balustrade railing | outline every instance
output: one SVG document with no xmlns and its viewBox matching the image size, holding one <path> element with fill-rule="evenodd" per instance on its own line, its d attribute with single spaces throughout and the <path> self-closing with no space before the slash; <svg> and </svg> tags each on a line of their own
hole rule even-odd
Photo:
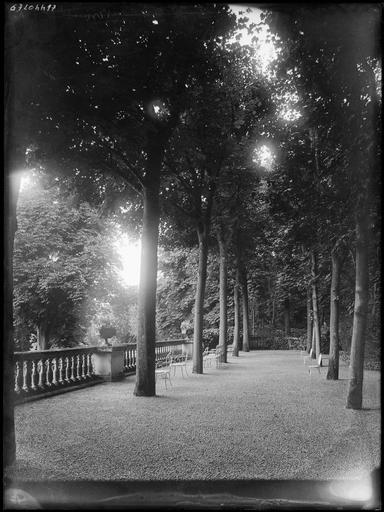
<svg viewBox="0 0 384 512">
<path fill-rule="evenodd" d="M 18 352 L 14 352 L 15 376 L 15 384 L 14 389 L 16 396 L 20 397 L 47 392 L 77 384 L 88 382 L 97 378 L 94 371 L 94 367 L 92 359 L 93 354 L 97 349 L 96 347 L 72 348 L 40 351 Z"/>
<path fill-rule="evenodd" d="M 155 359 L 156 363 L 160 362 L 165 360 L 168 353 L 172 352 L 176 354 L 182 354 L 182 346 L 186 343 L 186 339 L 176 339 L 174 340 L 168 340 L 156 342 L 155 349 Z M 124 368 L 125 372 L 130 373 L 134 373 L 136 370 L 137 352 L 136 343 L 131 343 L 127 345 L 124 345 L 125 349 L 124 358 Z"/>
<path fill-rule="evenodd" d="M 124 344 L 113 348 L 99 347 L 81 347 L 38 351 L 14 352 L 15 377 L 14 388 L 17 403 L 29 396 L 39 395 L 98 380 L 102 380 L 97 372 L 96 360 L 103 354 L 108 354 L 111 350 L 116 354 L 120 354 L 122 367 L 121 374 L 136 373 L 137 351 L 136 344 Z M 181 339 L 156 342 L 155 351 L 156 362 L 163 361 L 168 353 L 181 354 L 186 340 Z"/>
</svg>

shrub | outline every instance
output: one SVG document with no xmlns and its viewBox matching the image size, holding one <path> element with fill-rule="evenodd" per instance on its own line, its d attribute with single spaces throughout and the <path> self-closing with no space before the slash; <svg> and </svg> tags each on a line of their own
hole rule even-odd
<svg viewBox="0 0 384 512">
<path fill-rule="evenodd" d="M 203 330 L 203 351 L 207 346 L 209 350 L 214 348 L 218 345 L 219 339 L 219 329 L 217 328 L 207 328 Z"/>
</svg>

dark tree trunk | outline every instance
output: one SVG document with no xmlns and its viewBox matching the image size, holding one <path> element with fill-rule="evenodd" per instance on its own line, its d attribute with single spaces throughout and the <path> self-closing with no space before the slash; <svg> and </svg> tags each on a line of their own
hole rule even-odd
<svg viewBox="0 0 384 512">
<path fill-rule="evenodd" d="M 243 343 L 242 350 L 245 352 L 249 352 L 249 313 L 248 292 L 247 273 L 245 268 L 242 266 L 240 275 L 241 277 L 242 304 L 243 318 Z"/>
<path fill-rule="evenodd" d="M 284 323 L 285 335 L 289 336 L 291 331 L 290 330 L 290 302 L 289 298 L 285 298 L 284 301 Z"/>
<path fill-rule="evenodd" d="M 13 398 L 14 382 L 14 367 L 13 356 L 14 350 L 13 327 L 13 254 L 15 233 L 17 229 L 16 214 L 16 209 L 17 201 L 20 185 L 20 177 L 19 173 L 11 173 L 6 162 L 5 166 L 4 187 L 4 239 L 3 274 L 4 281 L 3 288 L 3 331 L 4 335 L 3 350 L 3 463 L 5 468 L 13 464 L 16 458 L 16 452 L 14 418 L 14 402 Z"/>
<path fill-rule="evenodd" d="M 271 277 L 268 277 L 267 280 L 268 297 L 267 306 L 267 311 L 268 321 L 270 325 L 274 325 L 274 313 L 275 315 L 274 308 L 274 300 L 272 288 L 271 283 Z"/>
<path fill-rule="evenodd" d="M 139 320 L 138 325 L 137 348 L 136 383 L 133 395 L 140 396 L 155 396 L 155 349 L 156 327 L 156 301 L 157 279 L 157 258 L 159 215 L 159 197 L 160 175 L 164 149 L 162 144 L 158 140 L 149 144 L 145 186 L 143 188 L 143 203 L 144 207 L 143 220 L 140 279 L 138 307 Z"/>
<path fill-rule="evenodd" d="M 234 290 L 234 329 L 233 348 L 232 355 L 237 357 L 239 355 L 240 335 L 240 313 L 239 290 L 239 271 L 237 267 L 236 272 Z"/>
<path fill-rule="evenodd" d="M 376 314 L 376 307 L 377 295 L 378 283 L 374 283 L 372 290 L 372 304 L 371 313 L 371 317 L 374 318 Z"/>
<path fill-rule="evenodd" d="M 316 351 L 316 339 L 315 326 L 313 321 L 312 323 L 312 339 L 311 343 L 312 353 L 312 358 L 316 357 L 314 355 Z"/>
<path fill-rule="evenodd" d="M 49 346 L 49 327 L 46 321 L 43 321 L 37 328 L 37 342 L 38 350 L 48 350 Z"/>
<path fill-rule="evenodd" d="M 203 374 L 202 344 L 203 330 L 203 310 L 205 293 L 205 289 L 207 273 L 208 241 L 208 235 L 206 226 L 200 226 L 197 231 L 199 246 L 199 260 L 198 279 L 195 298 L 194 336 L 193 343 L 193 373 Z"/>
<path fill-rule="evenodd" d="M 5 152 L 4 179 L 3 183 L 4 187 L 4 240 L 3 273 L 4 282 L 3 287 L 3 334 L 4 338 L 3 345 L 3 458 L 4 468 L 12 465 L 16 459 L 16 450 L 14 420 L 14 363 L 13 359 L 14 347 L 13 302 L 13 263 L 14 241 L 17 225 L 16 210 L 21 181 L 21 171 L 25 165 L 24 150 L 14 147 L 15 140 L 11 140 L 6 108 Z"/>
<path fill-rule="evenodd" d="M 315 350 L 312 355 L 313 358 L 317 358 L 320 354 L 320 322 L 318 308 L 318 303 L 317 280 L 317 271 L 318 273 L 317 264 L 317 257 L 315 251 L 312 251 L 311 255 L 312 265 L 312 293 L 313 313 L 313 317 L 315 336 Z"/>
<path fill-rule="evenodd" d="M 276 319 L 276 288 L 274 285 L 272 296 L 272 314 L 271 323 L 272 327 L 275 327 Z"/>
<path fill-rule="evenodd" d="M 227 247 L 224 241 L 220 235 L 218 235 L 218 240 L 220 259 L 220 280 L 219 287 L 220 313 L 219 336 L 219 346 L 223 348 L 223 362 L 227 363 L 227 328 L 228 324 L 227 319 Z"/>
<path fill-rule="evenodd" d="M 252 336 L 255 337 L 256 333 L 256 321 L 257 311 L 256 302 L 253 302 L 252 309 Z"/>
<path fill-rule="evenodd" d="M 356 227 L 356 264 L 355 299 L 350 361 L 349 376 L 349 381 L 346 407 L 353 409 L 361 409 L 362 405 L 362 391 L 363 381 L 365 340 L 367 321 L 369 290 L 368 253 L 368 221 L 367 216 L 362 216 L 357 220 Z"/>
<path fill-rule="evenodd" d="M 312 314 L 312 306 L 311 291 L 311 287 L 308 286 L 307 291 L 307 340 L 306 349 L 309 354 L 309 350 L 310 351 L 312 343 L 312 333 L 313 329 Z"/>
<path fill-rule="evenodd" d="M 338 380 L 339 376 L 339 297 L 340 279 L 341 261 L 335 249 L 333 250 L 331 255 L 332 265 L 331 290 L 330 293 L 330 340 L 329 359 L 329 363 L 327 375 L 327 379 L 332 380 Z"/>
</svg>

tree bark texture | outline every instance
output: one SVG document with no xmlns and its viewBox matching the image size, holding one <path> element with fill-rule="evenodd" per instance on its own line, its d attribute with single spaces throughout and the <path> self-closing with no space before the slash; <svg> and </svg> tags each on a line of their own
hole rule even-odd
<svg viewBox="0 0 384 512">
<path fill-rule="evenodd" d="M 38 350 L 47 350 L 49 347 L 49 328 L 46 320 L 37 327 L 37 340 Z"/>
<path fill-rule="evenodd" d="M 193 346 L 193 373 L 202 374 L 203 372 L 202 343 L 203 329 L 203 310 L 205 293 L 205 289 L 207 273 L 208 241 L 208 235 L 206 226 L 202 226 L 197 230 L 199 246 L 199 259 L 198 278 L 195 299 L 194 333 Z"/>
<path fill-rule="evenodd" d="M 246 270 L 243 265 L 240 272 L 241 281 L 242 301 L 243 323 L 243 345 L 242 350 L 245 352 L 249 352 L 249 312 L 248 293 L 248 289 L 247 274 Z"/>
<path fill-rule="evenodd" d="M 227 332 L 228 328 L 227 313 L 227 249 L 226 245 L 224 241 L 220 235 L 218 235 L 218 239 L 220 262 L 220 277 L 219 290 L 220 312 L 219 337 L 219 346 L 224 347 L 223 354 L 223 362 L 227 363 Z"/>
<path fill-rule="evenodd" d="M 356 262 L 355 273 L 356 277 L 355 286 L 355 300 L 350 360 L 349 375 L 349 381 L 346 407 L 353 409 L 361 409 L 362 405 L 362 389 L 363 383 L 364 361 L 365 337 L 366 333 L 369 293 L 368 246 L 368 221 L 367 216 L 362 216 L 357 220 L 356 227 Z"/>
<path fill-rule="evenodd" d="M 257 309 L 257 305 L 255 301 L 252 306 L 252 336 L 255 337 L 256 335 L 256 327 Z"/>
<path fill-rule="evenodd" d="M 25 166 L 25 155 L 23 149 L 14 146 L 16 141 L 12 139 L 7 117 L 8 105 L 6 105 L 5 120 L 5 141 L 4 184 L 4 241 L 3 274 L 4 281 L 3 288 L 3 406 L 3 461 L 5 469 L 16 461 L 16 448 L 14 418 L 14 363 L 13 359 L 14 347 L 13 302 L 13 258 L 15 234 L 17 230 L 17 223 L 16 210 L 21 181 L 21 172 Z"/>
<path fill-rule="evenodd" d="M 285 298 L 284 301 L 284 325 L 285 335 L 288 336 L 290 335 L 290 302 L 289 298 Z"/>
<path fill-rule="evenodd" d="M 312 275 L 312 294 L 313 314 L 313 318 L 315 337 L 315 350 L 312 355 L 313 358 L 317 358 L 320 354 L 320 339 L 321 335 L 320 330 L 320 323 L 318 307 L 318 301 L 317 282 L 316 284 L 318 268 L 317 267 L 317 256 L 314 250 L 311 254 L 312 269 L 311 267 Z"/>
<path fill-rule="evenodd" d="M 159 197 L 160 175 L 164 149 L 162 144 L 154 140 L 148 147 L 148 158 L 146 170 L 146 180 L 143 190 L 143 203 L 144 207 L 143 222 L 140 279 L 138 306 L 139 322 L 138 320 L 137 353 L 136 382 L 134 396 L 154 396 L 156 392 L 155 387 L 155 349 L 156 327 L 156 301 L 157 279 L 157 256 L 159 221 Z"/>
<path fill-rule="evenodd" d="M 338 380 L 339 376 L 339 295 L 341 262 L 337 252 L 333 250 L 331 256 L 332 273 L 331 276 L 330 305 L 330 340 L 329 359 L 329 363 L 327 375 L 327 379 L 332 380 Z"/>
<path fill-rule="evenodd" d="M 11 173 L 6 163 L 5 167 L 4 186 L 4 241 L 3 274 L 4 279 L 3 290 L 3 331 L 4 335 L 3 348 L 3 457 L 4 469 L 14 463 L 16 459 L 15 429 L 14 422 L 14 401 L 13 397 L 14 383 L 14 367 L 13 356 L 14 350 L 13 327 L 13 261 L 14 239 L 17 228 L 16 215 L 17 200 L 20 186 L 20 175 Z"/>
<path fill-rule="evenodd" d="M 306 349 L 309 354 L 312 344 L 312 333 L 313 329 L 312 314 L 312 306 L 311 291 L 311 287 L 308 286 L 307 291 L 307 338 Z"/>
<path fill-rule="evenodd" d="M 232 356 L 238 357 L 239 353 L 240 337 L 240 311 L 239 290 L 239 286 L 240 288 L 239 281 L 240 281 L 238 268 L 237 267 L 236 272 L 234 290 L 234 328 L 233 347 Z"/>
</svg>

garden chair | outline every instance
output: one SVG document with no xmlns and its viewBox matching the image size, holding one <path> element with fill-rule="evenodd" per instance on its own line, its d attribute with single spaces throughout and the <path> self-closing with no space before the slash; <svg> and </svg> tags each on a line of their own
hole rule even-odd
<svg viewBox="0 0 384 512">
<path fill-rule="evenodd" d="M 155 376 L 156 382 L 158 378 L 165 380 L 164 381 L 165 387 L 167 390 L 167 380 L 169 381 L 170 385 L 172 385 L 171 378 L 171 374 L 172 354 L 168 353 L 166 357 L 164 362 L 160 362 L 156 363 Z"/>
<path fill-rule="evenodd" d="M 223 359 L 225 347 L 221 346 L 216 346 L 214 357 L 216 361 L 216 367 L 219 368 L 224 364 Z"/>
<path fill-rule="evenodd" d="M 311 347 L 309 354 L 310 355 L 304 356 L 303 361 L 305 365 L 307 363 L 305 362 L 309 359 L 312 359 L 313 350 Z"/>
<path fill-rule="evenodd" d="M 215 350 L 209 350 L 208 347 L 204 350 L 203 355 L 203 367 L 211 367 L 211 364 L 212 362 L 215 358 Z"/>
<path fill-rule="evenodd" d="M 311 369 L 317 369 L 320 375 L 321 371 L 320 370 L 322 362 L 322 354 L 320 354 L 317 360 L 317 363 L 312 365 L 309 365 L 308 368 L 309 373 L 311 376 Z"/>
<path fill-rule="evenodd" d="M 227 347 L 227 352 L 228 354 L 232 354 L 233 350 L 233 344 L 229 345 Z"/>
<path fill-rule="evenodd" d="M 177 374 L 176 373 L 176 369 L 179 368 L 181 369 L 181 372 L 184 379 L 184 369 L 187 376 L 188 375 L 187 368 L 188 354 L 186 353 L 181 355 L 177 361 L 172 361 L 170 364 L 170 368 L 173 368 L 173 375 Z"/>
</svg>

